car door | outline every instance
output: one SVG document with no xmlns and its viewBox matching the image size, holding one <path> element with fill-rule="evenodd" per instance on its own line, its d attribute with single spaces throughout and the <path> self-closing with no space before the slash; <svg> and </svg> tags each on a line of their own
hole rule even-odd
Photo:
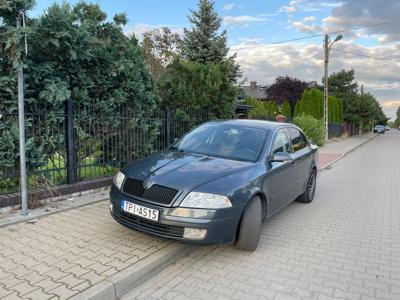
<svg viewBox="0 0 400 300">
<path fill-rule="evenodd" d="M 301 131 L 294 127 L 287 127 L 286 130 L 289 136 L 291 144 L 291 153 L 296 165 L 296 193 L 295 197 L 296 197 L 303 193 L 305 190 L 307 182 L 312 166 L 313 159 L 312 155 L 313 153 L 310 148 L 309 143 L 307 139 Z"/>
<path fill-rule="evenodd" d="M 271 150 L 266 160 L 269 171 L 267 173 L 264 183 L 264 188 L 267 190 L 265 194 L 270 196 L 270 203 L 269 214 L 272 214 L 287 204 L 294 196 L 296 192 L 296 167 L 294 161 L 280 162 L 273 162 L 269 159 L 277 152 L 285 152 L 289 153 L 291 149 L 290 146 L 290 142 L 287 134 L 284 129 L 278 129 L 273 139 Z"/>
</svg>

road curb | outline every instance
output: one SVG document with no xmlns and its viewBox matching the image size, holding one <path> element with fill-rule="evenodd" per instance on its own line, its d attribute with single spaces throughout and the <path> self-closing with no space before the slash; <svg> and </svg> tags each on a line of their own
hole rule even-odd
<svg viewBox="0 0 400 300">
<path fill-rule="evenodd" d="M 104 201 L 109 200 L 109 196 L 106 196 L 106 197 L 98 199 L 92 200 L 88 200 L 82 203 L 81 203 L 67 207 L 61 208 L 46 212 L 39 212 L 39 213 L 26 216 L 21 215 L 10 218 L 12 220 L 8 221 L 0 222 L 0 228 L 2 228 L 20 223 L 28 222 L 55 214 L 60 213 L 74 209 L 86 206 L 100 202 Z M 69 200 L 64 200 L 67 201 Z"/>
<path fill-rule="evenodd" d="M 180 244 L 170 244 L 163 248 L 143 259 L 131 266 L 91 287 L 84 291 L 72 297 L 71 300 L 116 300 L 146 280 L 154 274 L 174 262 L 180 258 L 189 254 L 189 248 Z"/>
<path fill-rule="evenodd" d="M 320 171 L 322 171 L 326 169 L 336 162 L 343 158 L 347 155 L 371 141 L 377 137 L 379 135 L 377 134 L 372 137 L 364 141 L 358 145 L 343 153 L 337 158 L 325 165 L 320 168 L 317 169 Z"/>
</svg>

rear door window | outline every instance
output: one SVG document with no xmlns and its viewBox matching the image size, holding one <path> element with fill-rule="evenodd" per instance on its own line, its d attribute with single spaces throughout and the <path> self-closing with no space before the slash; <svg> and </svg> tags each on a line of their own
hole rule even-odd
<svg viewBox="0 0 400 300">
<path fill-rule="evenodd" d="M 293 152 L 296 152 L 307 147 L 308 143 L 306 138 L 303 133 L 298 130 L 298 129 L 292 127 L 286 129 L 289 135 L 291 142 Z"/>
</svg>

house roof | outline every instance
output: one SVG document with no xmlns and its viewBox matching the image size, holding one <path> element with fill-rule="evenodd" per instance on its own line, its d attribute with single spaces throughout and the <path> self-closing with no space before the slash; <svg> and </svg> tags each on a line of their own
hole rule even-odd
<svg viewBox="0 0 400 300">
<path fill-rule="evenodd" d="M 265 95 L 265 90 L 267 87 L 268 86 L 264 86 L 258 85 L 254 88 L 250 86 L 243 86 L 242 88 L 245 95 L 246 96 L 247 96 L 261 100 L 266 100 L 267 98 L 266 93 Z"/>
</svg>

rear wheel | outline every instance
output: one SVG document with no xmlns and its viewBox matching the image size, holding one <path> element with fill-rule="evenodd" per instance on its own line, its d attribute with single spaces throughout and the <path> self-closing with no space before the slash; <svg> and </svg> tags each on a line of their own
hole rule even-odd
<svg viewBox="0 0 400 300">
<path fill-rule="evenodd" d="M 299 202 L 308 203 L 312 202 L 315 194 L 316 186 L 316 177 L 317 173 L 315 169 L 311 172 L 311 173 L 308 180 L 306 190 L 298 199 Z"/>
<path fill-rule="evenodd" d="M 235 246 L 236 248 L 247 251 L 254 251 L 257 247 L 260 237 L 261 232 L 262 216 L 262 203 L 260 197 L 256 196 L 251 201 L 247 206 L 244 213 L 241 221 L 237 239 Z"/>
</svg>

